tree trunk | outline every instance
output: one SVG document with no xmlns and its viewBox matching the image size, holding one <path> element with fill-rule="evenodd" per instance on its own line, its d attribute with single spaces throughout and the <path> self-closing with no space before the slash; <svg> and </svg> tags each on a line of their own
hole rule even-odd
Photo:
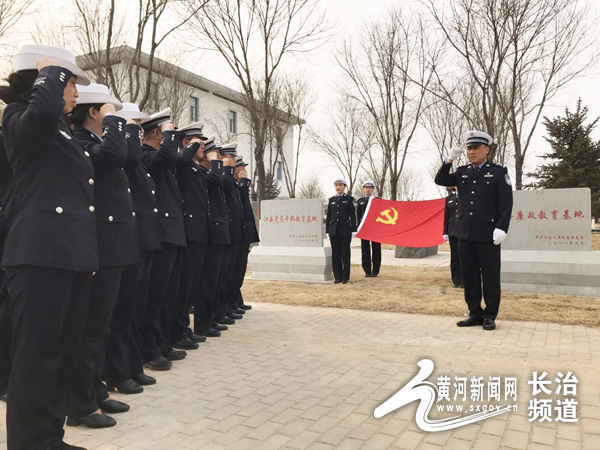
<svg viewBox="0 0 600 450">
<path fill-rule="evenodd" d="M 516 155 L 515 158 L 515 189 L 517 190 L 521 190 L 522 188 L 523 168 L 524 162 L 524 158 Z"/>
<path fill-rule="evenodd" d="M 394 177 L 391 177 L 390 180 L 391 200 L 397 201 L 397 194 L 398 178 Z"/>
</svg>

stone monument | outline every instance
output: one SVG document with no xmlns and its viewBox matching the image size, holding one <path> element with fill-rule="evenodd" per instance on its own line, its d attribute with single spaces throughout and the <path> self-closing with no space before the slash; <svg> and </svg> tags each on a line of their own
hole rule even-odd
<svg viewBox="0 0 600 450">
<path fill-rule="evenodd" d="M 501 277 L 503 290 L 515 292 L 530 292 L 600 297 L 600 252 L 591 252 L 591 194 L 588 188 L 569 189 L 525 190 L 513 192 L 514 203 L 508 235 L 502 246 Z"/>
<path fill-rule="evenodd" d="M 323 220 L 323 202 L 318 199 L 293 199 L 289 200 L 270 200 L 262 201 L 260 207 L 260 245 L 254 247 L 249 257 L 249 262 L 252 268 L 252 279 L 318 282 L 328 282 L 333 281 L 331 254 L 331 248 L 323 246 L 324 229 Z"/>
</svg>

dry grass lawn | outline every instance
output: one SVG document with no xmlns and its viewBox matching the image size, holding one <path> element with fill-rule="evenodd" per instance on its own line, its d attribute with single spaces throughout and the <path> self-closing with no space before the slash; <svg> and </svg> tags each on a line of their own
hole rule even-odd
<svg viewBox="0 0 600 450">
<path fill-rule="evenodd" d="M 361 267 L 352 265 L 351 282 L 345 285 L 257 281 L 247 280 L 244 286 L 244 297 L 249 302 L 267 302 L 309 306 L 332 307 L 378 311 L 413 313 L 454 316 L 458 317 L 467 313 L 462 290 L 454 288 L 451 283 L 449 268 L 419 267 L 401 267 L 383 266 L 379 278 L 365 278 Z M 600 326 L 600 298 L 590 298 L 559 295 L 503 293 L 499 316 L 500 320 L 532 321 L 589 326 L 596 327 Z M 594 250 L 600 250 L 600 235 L 593 235 Z"/>
</svg>

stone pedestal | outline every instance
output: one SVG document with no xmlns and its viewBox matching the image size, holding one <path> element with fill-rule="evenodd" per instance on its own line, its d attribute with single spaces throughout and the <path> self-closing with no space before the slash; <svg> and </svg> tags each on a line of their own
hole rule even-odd
<svg viewBox="0 0 600 450">
<path fill-rule="evenodd" d="M 546 251 L 542 252 L 536 251 L 502 250 L 501 272 L 502 290 L 509 292 L 542 293 L 551 294 L 600 297 L 600 252 L 586 251 Z"/>
<path fill-rule="evenodd" d="M 296 281 L 325 283 L 333 281 L 332 267 L 331 248 L 327 247 L 292 247 L 256 246 L 249 255 L 249 262 L 252 268 L 252 274 L 251 279 Z"/>
<path fill-rule="evenodd" d="M 397 246 L 395 252 L 395 258 L 411 258 L 418 259 L 423 258 L 434 255 L 438 254 L 438 246 L 418 248 L 410 247 L 403 247 Z"/>
</svg>

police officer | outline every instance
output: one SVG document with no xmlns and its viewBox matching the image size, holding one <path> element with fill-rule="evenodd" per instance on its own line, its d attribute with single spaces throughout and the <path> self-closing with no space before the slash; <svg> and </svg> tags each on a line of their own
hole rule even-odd
<svg viewBox="0 0 600 450">
<path fill-rule="evenodd" d="M 335 284 L 343 283 L 344 284 L 348 283 L 350 276 L 350 249 L 352 237 L 356 234 L 356 215 L 353 197 L 345 193 L 347 183 L 344 179 L 340 178 L 334 181 L 336 195 L 329 199 L 326 218 L 326 226 L 327 234 L 330 240 L 332 249 L 332 267 L 334 275 Z"/>
<path fill-rule="evenodd" d="M 170 368 L 170 361 L 183 359 L 188 354 L 184 351 L 174 350 L 169 339 L 169 330 L 172 312 L 172 302 L 176 302 L 179 285 L 183 251 L 186 246 L 186 239 L 181 197 L 175 175 L 177 158 L 178 142 L 174 125 L 171 121 L 171 110 L 168 108 L 150 116 L 150 120 L 141 122 L 144 133 L 144 143 L 142 149 L 142 162 L 156 183 L 157 206 L 162 225 L 162 250 L 160 256 L 154 258 L 152 265 L 148 300 L 140 331 L 140 351 L 149 368 L 163 370 Z"/>
<path fill-rule="evenodd" d="M 77 65 L 73 53 L 61 48 L 43 45 L 24 45 L 15 58 L 15 72 L 9 76 L 9 86 L 0 89 L 0 99 L 9 103 L 4 112 L 2 123 L 4 144 L 14 176 L 11 223 L 3 254 L 2 265 L 5 269 L 11 306 L 11 319 L 13 324 L 12 369 L 8 387 L 7 430 L 7 447 L 11 450 L 78 449 L 63 442 L 66 407 L 66 389 L 70 383 L 85 322 L 92 282 L 92 274 L 98 267 L 94 189 L 89 180 L 95 176 L 90 156 L 76 139 L 63 119 L 76 105 L 78 94 L 76 84 L 87 85 L 90 81 Z"/>
<path fill-rule="evenodd" d="M 96 221 L 100 267 L 93 278 L 91 299 L 72 383 L 69 390 L 69 418 L 66 424 L 75 426 L 81 423 L 91 428 L 113 427 L 117 422 L 103 412 L 116 413 L 127 411 L 130 406 L 110 398 L 102 381 L 108 326 L 113 314 L 124 267 L 139 261 L 139 251 L 134 211 L 127 177 L 123 169 L 127 156 L 127 146 L 125 138 L 125 120 L 114 115 L 117 109 L 123 108 L 120 101 L 110 94 L 106 86 L 97 84 L 81 87 L 77 106 L 69 116 L 77 139 L 89 154 L 94 167 L 94 177 L 87 182 L 94 187 L 96 203 Z"/>
<path fill-rule="evenodd" d="M 247 269 L 248 256 L 251 244 L 259 242 L 259 238 L 252 206 L 250 202 L 250 186 L 251 182 L 246 171 L 247 164 L 240 155 L 237 159 L 235 169 L 235 178 L 238 183 L 238 188 L 243 210 L 242 220 L 243 224 L 243 240 L 239 245 L 236 258 L 236 264 L 234 270 L 234 287 L 236 304 L 239 309 L 244 310 L 251 310 L 251 305 L 245 304 L 243 298 L 241 291 Z"/>
<path fill-rule="evenodd" d="M 177 179 L 182 198 L 187 241 L 187 247 L 184 252 L 178 301 L 173 316 L 173 321 L 171 325 L 170 337 L 175 347 L 184 350 L 198 349 L 198 343 L 206 341 L 206 337 L 194 334 L 190 328 L 189 310 L 193 302 L 193 295 L 197 291 L 202 273 L 202 269 L 209 237 L 208 192 L 205 179 L 198 164 L 198 160 L 202 159 L 204 152 L 204 141 L 208 139 L 203 134 L 204 122 L 195 122 L 179 129 L 182 147 L 177 164 Z"/>
<path fill-rule="evenodd" d="M 457 239 L 454 233 L 454 229 L 456 217 L 458 210 L 458 197 L 455 187 L 447 187 L 448 195 L 445 202 L 443 238 L 450 244 L 450 257 L 451 279 L 455 288 L 463 287 L 462 276 L 462 272 L 458 255 L 457 244 Z"/>
<path fill-rule="evenodd" d="M 362 266 L 366 277 L 377 277 L 381 266 L 381 244 L 379 243 L 366 240 L 361 240 L 362 260 Z M 357 201 L 357 221 L 360 225 L 366 211 L 369 201 L 369 199 L 373 197 L 374 185 L 373 181 L 369 180 L 363 184 L 363 191 L 365 195 Z"/>
<path fill-rule="evenodd" d="M 204 151 L 199 163 L 201 174 L 205 178 L 208 191 L 209 241 L 203 263 L 203 271 L 201 281 L 197 290 L 194 294 L 194 333 L 208 337 L 219 337 L 222 331 L 227 330 L 227 325 L 217 324 L 215 320 L 220 284 L 222 267 L 227 247 L 231 245 L 231 236 L 229 224 L 229 214 L 223 191 L 223 163 L 219 158 L 220 147 L 215 144 L 215 135 L 211 135 L 204 143 Z"/>
<path fill-rule="evenodd" d="M 449 157 L 443 164 L 436 176 L 435 181 L 440 186 L 457 186 L 460 199 L 454 229 L 458 242 L 457 248 L 462 269 L 465 291 L 465 300 L 469 308 L 469 317 L 456 324 L 461 327 L 482 325 L 485 330 L 495 330 L 495 320 L 498 313 L 501 293 L 500 278 L 500 245 L 505 238 L 508 230 L 512 209 L 512 195 L 511 182 L 506 168 L 492 163 L 487 159 L 493 141 L 492 137 L 482 131 L 470 131 L 465 134 L 467 154 L 470 164 L 458 167 L 455 173 L 450 173 L 452 161 L 459 158 L 465 150 L 458 147 L 451 149 Z M 481 308 L 482 288 L 482 281 L 485 309 Z"/>
</svg>

